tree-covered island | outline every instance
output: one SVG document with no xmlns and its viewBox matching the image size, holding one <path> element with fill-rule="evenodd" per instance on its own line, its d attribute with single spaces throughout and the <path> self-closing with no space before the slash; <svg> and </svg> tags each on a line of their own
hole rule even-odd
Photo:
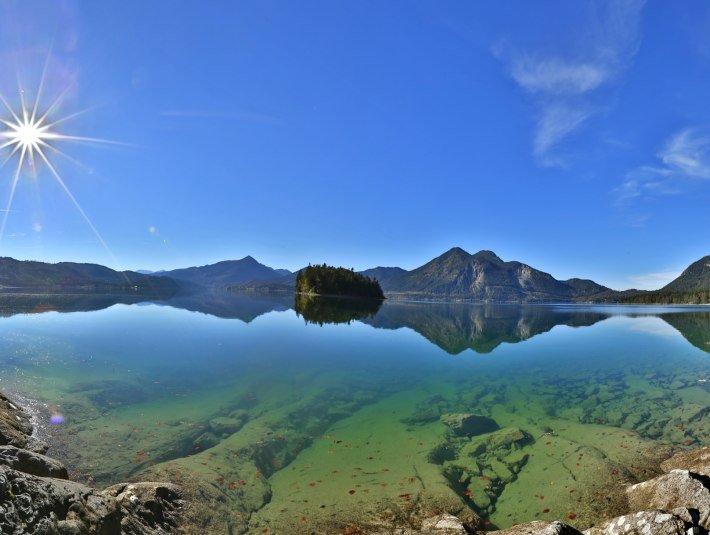
<svg viewBox="0 0 710 535">
<path fill-rule="evenodd" d="M 378 281 L 355 272 L 353 269 L 337 268 L 324 264 L 320 265 L 310 265 L 297 273 L 295 291 L 298 294 L 326 296 L 339 296 L 356 297 L 383 300 L 385 297 Z"/>
</svg>

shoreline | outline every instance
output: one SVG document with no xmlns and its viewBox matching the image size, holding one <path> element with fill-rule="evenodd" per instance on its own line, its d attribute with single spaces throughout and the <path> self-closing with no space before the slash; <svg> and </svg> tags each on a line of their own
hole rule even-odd
<svg viewBox="0 0 710 535">
<path fill-rule="evenodd" d="M 102 491 L 68 480 L 64 466 L 59 462 L 44 455 L 49 447 L 36 432 L 43 410 L 21 406 L 28 401 L 21 395 L 9 398 L 0 392 L 0 505 L 7 514 L 0 518 L 0 533 L 52 533 L 65 534 L 94 533 L 142 535 L 216 533 L 188 516 L 203 516 L 210 503 L 202 503 L 199 486 L 164 483 L 125 483 L 113 485 Z M 415 527 L 383 525 L 381 529 L 362 530 L 355 526 L 312 533 L 348 533 L 354 535 L 420 534 L 445 535 L 480 533 L 503 535 L 543 534 L 548 535 L 701 535 L 710 529 L 710 447 L 705 446 L 698 449 L 682 451 L 660 463 L 661 476 L 620 489 L 627 502 L 624 507 L 627 513 L 581 531 L 559 520 L 530 522 L 490 532 L 476 515 L 468 515 L 465 522 L 445 511 L 424 520 Z"/>
</svg>

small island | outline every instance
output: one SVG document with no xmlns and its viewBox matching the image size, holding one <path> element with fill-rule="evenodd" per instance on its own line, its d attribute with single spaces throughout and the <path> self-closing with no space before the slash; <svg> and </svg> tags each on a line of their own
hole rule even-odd
<svg viewBox="0 0 710 535">
<path fill-rule="evenodd" d="M 357 273 L 352 269 L 323 265 L 310 265 L 297 273 L 296 280 L 295 293 L 300 294 L 324 296 L 353 297 L 381 300 L 385 299 L 383 292 L 377 280 Z"/>
</svg>

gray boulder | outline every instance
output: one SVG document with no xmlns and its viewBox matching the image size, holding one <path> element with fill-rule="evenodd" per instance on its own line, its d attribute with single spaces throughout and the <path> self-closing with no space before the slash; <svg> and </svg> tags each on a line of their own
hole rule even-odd
<svg viewBox="0 0 710 535">
<path fill-rule="evenodd" d="M 421 530 L 425 532 L 428 531 L 443 535 L 465 535 L 467 532 L 462 522 L 455 516 L 448 514 L 444 514 L 426 519 L 422 522 Z"/>
<path fill-rule="evenodd" d="M 686 470 L 707 476 L 710 476 L 710 447 L 704 447 L 678 453 L 669 459 L 661 463 L 661 467 L 666 473 L 676 469 Z"/>
<path fill-rule="evenodd" d="M 576 535 L 580 535 L 579 531 L 571 526 L 558 521 L 549 522 L 545 521 L 535 521 L 527 523 L 519 524 L 503 530 L 488 532 L 491 535 Z"/>
<path fill-rule="evenodd" d="M 164 535 L 175 532 L 182 503 L 179 490 L 176 486 L 149 483 L 111 487 L 102 493 L 84 485 L 66 480 L 31 475 L 0 465 L 0 533 L 35 535 L 87 535 L 91 534 L 110 535 Z"/>
<path fill-rule="evenodd" d="M 65 479 L 68 477 L 67 471 L 62 463 L 44 455 L 12 446 L 0 446 L 0 464 L 21 472 L 35 476 Z"/>
<path fill-rule="evenodd" d="M 674 514 L 667 513 L 657 510 L 649 510 L 621 516 L 584 531 L 584 535 L 683 535 L 685 532 L 685 524 L 683 520 Z"/>
<path fill-rule="evenodd" d="M 691 511 L 697 511 L 697 519 L 694 523 L 706 530 L 710 529 L 710 477 L 683 470 L 673 470 L 667 474 L 627 487 L 627 493 L 630 509 L 634 511 L 655 509 L 666 512 L 671 512 L 675 509 L 685 508 Z"/>
</svg>

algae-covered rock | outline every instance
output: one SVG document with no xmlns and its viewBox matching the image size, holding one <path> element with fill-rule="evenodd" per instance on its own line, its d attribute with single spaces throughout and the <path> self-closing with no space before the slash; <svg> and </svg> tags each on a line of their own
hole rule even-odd
<svg viewBox="0 0 710 535">
<path fill-rule="evenodd" d="M 596 526 L 584 531 L 584 535 L 680 535 L 685 533 L 685 525 L 682 519 L 675 515 L 657 510 L 649 510 L 626 515 L 615 518 L 598 526 Z"/>
<path fill-rule="evenodd" d="M 669 473 L 632 486 L 627 489 L 627 495 L 631 510 L 636 511 L 648 509 L 658 509 L 667 513 L 678 508 L 694 509 L 698 511 L 698 517 L 697 524 L 706 530 L 710 529 L 710 478 L 684 470 L 673 470 Z"/>
<path fill-rule="evenodd" d="M 244 425 L 244 419 L 240 418 L 226 417 L 217 417 L 209 420 L 209 426 L 215 434 L 219 436 L 226 435 L 230 435 L 238 431 Z"/>
<path fill-rule="evenodd" d="M 485 416 L 468 413 L 455 413 L 453 414 L 446 414 L 441 416 L 441 421 L 450 428 L 453 433 L 458 436 L 475 436 L 497 430 L 500 426 L 492 419 Z"/>
</svg>

